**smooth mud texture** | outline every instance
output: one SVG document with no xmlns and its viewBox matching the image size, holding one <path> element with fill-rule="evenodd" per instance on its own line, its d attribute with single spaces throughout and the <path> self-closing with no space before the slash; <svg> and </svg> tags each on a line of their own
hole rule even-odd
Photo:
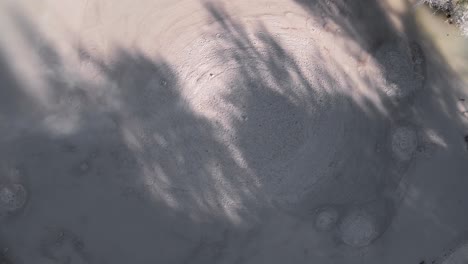
<svg viewBox="0 0 468 264">
<path fill-rule="evenodd" d="M 256 1 L 132 0 L 44 1 L 0 1 L 0 111 L 0 262 L 17 264 L 38 263 L 204 263 L 348 263 L 429 263 L 452 246 L 457 234 L 467 229 L 468 153 L 465 140 L 468 125 L 458 98 L 468 98 L 462 81 L 414 21 L 413 7 L 405 1 L 364 1 L 264 0 Z"/>
</svg>

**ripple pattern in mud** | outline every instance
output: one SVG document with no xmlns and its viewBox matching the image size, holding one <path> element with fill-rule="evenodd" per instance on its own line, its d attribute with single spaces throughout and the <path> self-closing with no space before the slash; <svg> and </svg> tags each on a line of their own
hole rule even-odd
<svg viewBox="0 0 468 264">
<path fill-rule="evenodd" d="M 348 71 L 354 67 L 356 61 L 348 50 L 337 45 L 325 46 L 319 40 L 333 41 L 319 23 L 314 31 L 309 29 L 314 22 L 309 18 L 294 14 L 294 27 L 284 27 L 287 22 L 286 16 L 276 15 L 253 17 L 238 15 L 233 19 L 227 14 L 217 12 L 218 22 L 208 21 L 202 26 L 199 34 L 193 34 L 191 42 L 179 50 L 173 49 L 178 74 L 182 82 L 181 94 L 195 112 L 208 120 L 212 130 L 228 153 L 220 154 L 223 164 L 232 163 L 223 159 L 234 155 L 243 176 L 230 175 L 231 168 L 224 170 L 225 174 L 213 177 L 234 178 L 252 178 L 273 200 L 289 203 L 297 203 L 313 190 L 328 196 L 340 196 L 341 191 L 330 186 L 345 185 L 347 180 L 352 178 L 359 182 L 347 189 L 355 199 L 371 194 L 379 182 L 368 183 L 368 178 L 354 175 L 372 175 L 380 172 L 376 168 L 385 157 L 376 157 L 379 161 L 362 166 L 345 169 L 351 162 L 353 153 L 378 142 L 378 128 L 363 128 L 374 121 L 362 113 L 360 105 L 354 103 L 347 94 L 360 90 L 352 84 L 362 82 L 352 78 L 359 78 Z M 414 54 L 397 45 L 382 45 L 372 56 L 377 63 L 370 66 L 373 80 L 385 82 L 384 87 L 396 88 L 386 95 L 392 98 L 406 98 L 422 85 L 416 76 Z M 339 174 L 347 174 L 336 183 L 329 180 Z M 362 186 L 361 181 L 370 186 L 363 194 L 358 191 Z M 185 180 L 174 180 L 182 189 Z M 361 52 L 368 52 L 358 47 L 354 47 Z M 261 21 L 255 27 L 253 21 Z M 188 158 L 186 164 L 192 163 Z M 366 137 L 358 136 L 367 133 Z"/>
<path fill-rule="evenodd" d="M 297 58 L 293 55 L 272 46 L 273 44 L 255 36 L 248 36 L 252 39 L 243 39 L 247 47 L 229 47 L 231 41 L 217 37 L 202 40 L 203 45 L 195 45 L 191 47 L 192 60 L 199 62 L 196 70 L 187 66 L 185 81 L 192 85 L 183 93 L 196 111 L 211 120 L 224 145 L 233 147 L 242 153 L 241 167 L 245 167 L 253 171 L 267 192 L 277 200 L 295 201 L 304 195 L 319 177 L 325 177 L 329 170 L 328 165 L 333 158 L 341 142 L 343 130 L 348 122 L 343 114 L 346 110 L 346 103 L 334 103 L 335 98 L 327 94 L 326 89 L 334 80 L 325 79 L 321 69 L 316 65 L 312 65 L 307 56 Z M 302 51 L 307 50 L 309 43 L 306 38 L 295 35 L 284 35 L 276 41 L 284 41 L 289 46 Z M 315 174 L 303 173 L 308 169 L 299 169 L 305 165 L 313 168 Z M 291 171 L 291 167 L 297 168 L 297 171 Z"/>
</svg>

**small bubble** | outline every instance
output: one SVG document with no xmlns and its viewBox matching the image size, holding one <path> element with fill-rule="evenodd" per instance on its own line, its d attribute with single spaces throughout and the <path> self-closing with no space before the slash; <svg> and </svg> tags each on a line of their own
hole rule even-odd
<svg viewBox="0 0 468 264">
<path fill-rule="evenodd" d="M 337 223 L 339 216 L 338 212 L 334 209 L 332 208 L 324 208 L 326 209 L 322 209 L 317 213 L 315 221 L 315 226 L 318 230 L 323 231 L 327 231 L 333 228 L 333 226 Z"/>
<path fill-rule="evenodd" d="M 0 209 L 7 211 L 15 211 L 23 207 L 26 202 L 27 196 L 27 192 L 23 186 L 19 184 L 8 184 L 0 186 Z"/>
<path fill-rule="evenodd" d="M 83 173 L 84 172 L 88 171 L 90 166 L 89 166 L 88 162 L 84 162 L 80 164 L 80 169 Z"/>
<path fill-rule="evenodd" d="M 17 179 L 23 174 L 21 172 L 20 169 L 16 168 L 12 168 L 10 172 L 11 177 Z"/>
<path fill-rule="evenodd" d="M 75 236 L 72 240 L 73 245 L 76 250 L 80 251 L 84 249 L 84 243 L 80 238 L 76 237 Z"/>
<path fill-rule="evenodd" d="M 77 146 L 73 144 L 69 143 L 67 143 L 62 146 L 63 151 L 69 153 L 75 153 L 77 150 Z"/>
<path fill-rule="evenodd" d="M 361 247 L 369 245 L 373 240 L 377 238 L 378 232 L 376 226 L 372 217 L 364 212 L 354 212 L 346 217 L 342 222 L 340 226 L 341 237 L 344 243 L 350 246 L 355 247 Z"/>
</svg>

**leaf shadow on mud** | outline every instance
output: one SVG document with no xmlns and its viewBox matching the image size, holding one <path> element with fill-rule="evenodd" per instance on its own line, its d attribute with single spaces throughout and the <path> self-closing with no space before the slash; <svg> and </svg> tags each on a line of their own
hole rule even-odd
<svg viewBox="0 0 468 264">
<path fill-rule="evenodd" d="M 384 234 L 392 220 L 401 197 L 398 193 L 402 177 L 411 166 L 408 162 L 396 162 L 388 146 L 391 128 L 422 116 L 407 103 L 417 99 L 389 100 L 381 92 L 383 106 L 378 106 L 368 98 L 353 99 L 352 92 L 337 92 L 334 87 L 345 82 L 352 88 L 356 83 L 334 58 L 321 51 L 312 51 L 316 62 L 325 62 L 312 77 L 269 29 L 258 23 L 253 34 L 218 4 L 206 4 L 206 11 L 217 24 L 223 37 L 214 51 L 221 64 L 233 66 L 222 85 L 230 86 L 223 94 L 210 93 L 200 98 L 187 92 L 189 88 L 175 65 L 171 65 L 163 57 L 149 58 L 136 49 L 116 48 L 110 58 L 100 57 L 84 46 L 77 45 L 75 52 L 80 64 L 75 70 L 25 17 L 18 13 L 12 18 L 41 65 L 38 85 L 45 96 L 39 100 L 32 84 L 23 80 L 4 51 L 0 49 L 1 111 L 2 131 L 5 135 L 1 141 L 2 183 L 19 182 L 28 188 L 30 200 L 20 213 L 6 216 L 1 231 L 16 263 L 28 263 L 39 258 L 58 263 L 69 260 L 90 263 L 140 263 L 151 261 L 162 263 L 238 263 L 247 261 L 277 263 L 294 259 L 294 263 L 326 259 L 331 256 L 338 261 L 345 261 L 350 250 L 332 234 L 334 240 L 318 247 L 320 238 L 307 234 L 313 232 L 313 211 L 322 206 L 336 206 L 343 214 L 358 209 L 373 211 L 378 218 L 380 235 Z M 363 15 L 361 5 L 340 7 L 338 15 L 323 6 L 318 9 L 302 3 L 317 18 L 316 10 L 324 11 L 321 19 L 333 21 L 381 65 L 386 75 L 395 70 L 373 55 L 381 44 L 402 39 L 383 16 L 382 6 L 371 4 L 364 9 L 372 11 Z M 425 84 L 426 100 L 445 110 L 440 118 L 456 122 L 448 91 L 431 89 Z M 271 243 L 274 247 L 288 242 L 291 251 L 260 251 L 258 243 L 270 239 L 272 233 L 277 234 Z M 213 87 L 206 78 L 219 76 L 213 73 L 192 84 L 198 89 Z M 324 142 L 318 139 L 308 143 L 308 138 L 329 133 L 335 136 Z M 409 44 L 401 49 L 412 56 L 421 48 L 412 49 Z M 311 251 L 324 251 L 312 257 L 303 252 L 309 245 Z M 326 118 L 336 118 L 344 124 L 329 125 Z M 222 116 L 207 117 L 203 112 L 206 108 Z M 419 54 L 421 60 L 441 60 L 436 54 L 429 59 Z M 451 76 L 440 65 L 441 76 Z M 324 159 L 311 159 L 322 151 Z M 363 135 L 369 138 L 361 145 Z M 344 155 L 343 150 L 357 155 Z M 313 110 L 324 111 L 318 116 Z"/>
</svg>

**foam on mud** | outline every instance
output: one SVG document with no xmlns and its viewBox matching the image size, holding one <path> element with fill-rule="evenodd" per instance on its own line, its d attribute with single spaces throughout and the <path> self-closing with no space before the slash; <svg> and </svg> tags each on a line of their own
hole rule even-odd
<svg viewBox="0 0 468 264">
<path fill-rule="evenodd" d="M 340 225 L 339 230 L 342 241 L 346 244 L 353 247 L 361 247 L 369 245 L 373 240 L 377 238 L 378 232 L 374 219 L 368 214 L 362 211 L 357 211 L 359 212 L 354 212 L 344 218 Z"/>
<path fill-rule="evenodd" d="M 417 148 L 418 143 L 416 131 L 409 127 L 398 127 L 393 133 L 391 137 L 391 142 L 392 150 L 395 156 L 399 159 L 405 161 L 410 160 Z"/>
<path fill-rule="evenodd" d="M 15 211 L 21 209 L 24 205 L 26 201 L 27 197 L 27 192 L 23 186 L 19 184 L 6 184 L 0 186 L 0 210 L 8 212 Z"/>
</svg>

